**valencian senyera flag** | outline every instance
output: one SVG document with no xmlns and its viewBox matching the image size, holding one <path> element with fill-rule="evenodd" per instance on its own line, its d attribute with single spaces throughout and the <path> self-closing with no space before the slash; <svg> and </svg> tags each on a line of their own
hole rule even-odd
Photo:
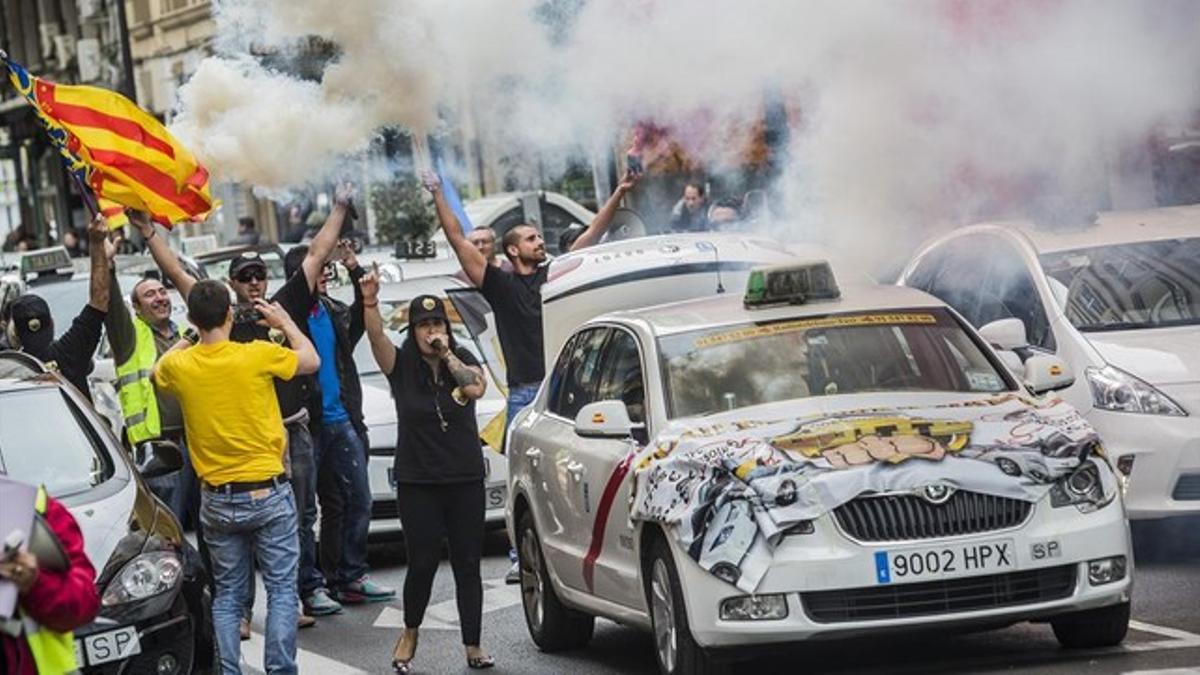
<svg viewBox="0 0 1200 675">
<path fill-rule="evenodd" d="M 217 205 L 210 193 L 208 172 L 186 148 L 155 118 L 124 96 L 103 88 L 81 85 L 60 85 L 35 77 L 0 51 L 12 83 L 35 109 L 38 117 L 72 173 L 95 194 L 100 209 L 114 228 L 126 222 L 122 206 L 149 213 L 153 220 L 169 227 L 179 221 L 202 221 Z"/>
</svg>

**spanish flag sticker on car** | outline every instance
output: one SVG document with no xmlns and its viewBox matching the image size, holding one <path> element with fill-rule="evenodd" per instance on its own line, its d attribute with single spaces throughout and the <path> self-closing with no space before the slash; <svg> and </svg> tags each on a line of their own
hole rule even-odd
<svg viewBox="0 0 1200 675">
<path fill-rule="evenodd" d="M 592 415 L 592 422 L 595 424 L 604 424 L 606 420 L 605 416 L 601 413 L 597 412 Z"/>
<path fill-rule="evenodd" d="M 1055 364 L 1049 366 L 1049 374 L 1055 377 L 1060 376 L 1064 373 L 1060 365 Z"/>
</svg>

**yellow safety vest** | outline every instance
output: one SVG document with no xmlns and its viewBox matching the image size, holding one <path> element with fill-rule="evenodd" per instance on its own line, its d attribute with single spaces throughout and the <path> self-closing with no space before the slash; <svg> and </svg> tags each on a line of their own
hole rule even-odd
<svg viewBox="0 0 1200 675">
<path fill-rule="evenodd" d="M 41 627 L 26 617 L 22 619 L 25 626 L 25 638 L 37 668 L 38 675 L 61 675 L 79 670 L 74 645 L 73 632 L 58 633 Z M 47 507 L 47 495 L 44 487 L 39 487 L 35 504 L 36 511 L 40 514 L 44 514 Z"/>
<path fill-rule="evenodd" d="M 135 348 L 130 358 L 116 368 L 116 388 L 125 422 L 126 432 L 131 445 L 161 436 L 161 425 L 155 392 L 151 378 L 152 370 L 158 356 L 153 333 L 151 327 L 137 315 L 132 319 L 135 330 Z"/>
</svg>

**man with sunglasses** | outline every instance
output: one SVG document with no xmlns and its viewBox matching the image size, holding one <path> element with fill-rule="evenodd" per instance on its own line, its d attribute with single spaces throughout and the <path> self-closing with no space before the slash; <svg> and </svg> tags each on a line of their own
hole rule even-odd
<svg viewBox="0 0 1200 675">
<path fill-rule="evenodd" d="M 325 222 L 313 238 L 301 262 L 280 288 L 268 299 L 268 267 L 256 251 L 247 251 L 230 262 L 227 282 L 239 304 L 230 336 L 232 342 L 271 341 L 288 347 L 287 340 L 281 333 L 259 324 L 253 311 L 242 311 L 258 300 L 279 304 L 308 338 L 308 314 L 315 301 L 314 291 L 323 274 L 326 260 L 334 249 L 351 204 L 352 188 L 341 185 L 336 193 L 334 206 Z M 311 403 L 317 390 L 313 376 L 299 376 L 288 381 L 276 380 L 275 388 L 287 435 L 290 478 L 300 519 L 299 528 L 300 567 L 298 575 L 299 592 L 305 611 L 301 619 L 301 626 L 312 625 L 310 617 L 339 613 L 342 606 L 331 598 L 316 562 L 315 524 L 316 450 L 310 423 L 320 422 L 310 413 L 320 409 Z M 147 239 L 156 262 L 185 298 L 196 283 L 161 239 L 156 246 L 155 237 Z M 243 639 L 250 638 L 249 616 L 253 601 L 254 588 L 252 580 L 246 596 L 246 616 L 241 627 Z"/>
</svg>

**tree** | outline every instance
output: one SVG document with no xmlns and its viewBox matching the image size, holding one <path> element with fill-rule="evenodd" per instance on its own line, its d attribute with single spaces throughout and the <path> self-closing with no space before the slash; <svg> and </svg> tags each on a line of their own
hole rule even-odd
<svg viewBox="0 0 1200 675">
<path fill-rule="evenodd" d="M 370 197 L 375 219 L 376 231 L 381 242 L 388 243 L 405 240 L 416 241 L 427 241 L 437 225 L 436 216 L 426 192 L 412 173 L 407 171 L 396 171 L 390 180 L 377 182 L 371 186 Z"/>
</svg>

